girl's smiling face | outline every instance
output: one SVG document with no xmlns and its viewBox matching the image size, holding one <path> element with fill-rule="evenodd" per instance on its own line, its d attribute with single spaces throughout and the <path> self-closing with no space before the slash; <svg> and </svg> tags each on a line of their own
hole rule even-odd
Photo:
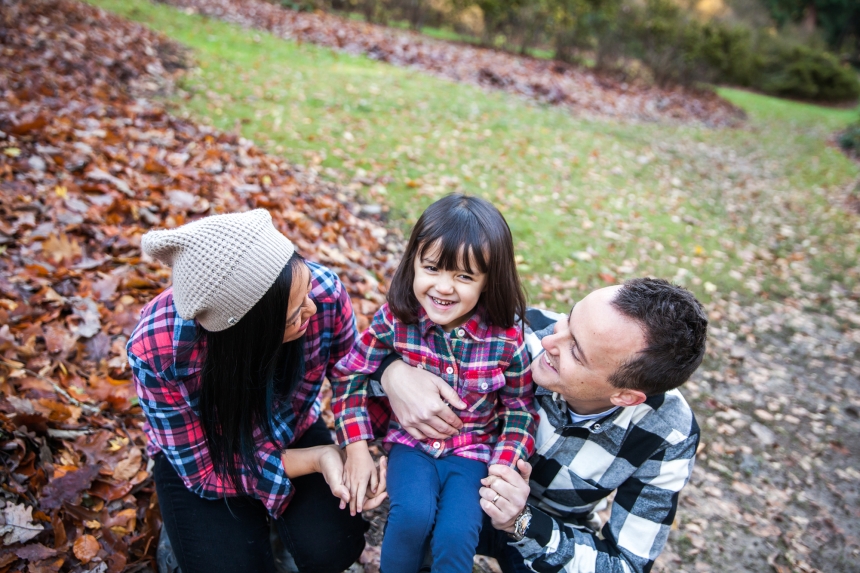
<svg viewBox="0 0 860 573">
<path fill-rule="evenodd" d="M 440 326 L 447 332 L 464 324 L 470 317 L 479 301 L 487 281 L 487 274 L 476 271 L 477 265 L 472 261 L 470 265 L 474 272 L 469 272 L 464 269 L 444 270 L 437 267 L 440 250 L 439 245 L 429 245 L 423 256 L 416 256 L 414 260 L 414 270 L 413 291 L 416 298 L 431 320 Z"/>
</svg>

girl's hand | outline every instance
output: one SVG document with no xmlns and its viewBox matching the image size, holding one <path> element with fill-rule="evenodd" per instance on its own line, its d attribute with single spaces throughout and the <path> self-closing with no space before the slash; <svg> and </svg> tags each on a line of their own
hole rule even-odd
<svg viewBox="0 0 860 573">
<path fill-rule="evenodd" d="M 359 441 L 346 446 L 347 459 L 344 469 L 344 482 L 349 491 L 349 500 L 350 514 L 355 515 L 362 512 L 369 485 L 369 491 L 375 496 L 378 492 L 378 478 L 375 465 L 369 451 L 366 441 Z"/>
<path fill-rule="evenodd" d="M 387 457 L 383 456 L 380 460 L 378 469 L 379 475 L 379 480 L 377 489 L 375 495 L 371 490 L 371 495 L 367 497 L 363 506 L 363 511 L 372 510 L 378 507 L 388 496 L 386 489 L 387 487 Z"/>
</svg>

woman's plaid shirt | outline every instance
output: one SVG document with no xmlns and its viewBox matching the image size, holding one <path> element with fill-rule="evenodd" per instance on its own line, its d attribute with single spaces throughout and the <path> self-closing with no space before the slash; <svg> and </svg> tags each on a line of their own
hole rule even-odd
<svg viewBox="0 0 860 573">
<path fill-rule="evenodd" d="M 386 303 L 376 314 L 370 326 L 360 337 L 352 351 L 336 365 L 332 386 L 334 394 L 332 406 L 336 422 L 337 438 L 342 445 L 374 438 L 368 406 L 368 375 L 376 371 L 385 357 L 394 351 L 408 364 L 426 369 L 445 380 L 470 407 L 458 413 L 464 425 L 457 436 L 444 440 L 417 441 L 392 418 L 385 442 L 409 445 L 437 458 L 451 454 L 492 464 L 514 465 L 517 459 L 527 459 L 534 451 L 535 415 L 532 385 L 528 359 L 520 328 L 504 329 L 490 326 L 480 306 L 464 325 L 447 333 L 428 318 L 422 308 L 418 324 L 408 325 L 396 319 Z"/>
<path fill-rule="evenodd" d="M 142 309 L 142 317 L 126 346 L 140 403 L 146 418 L 145 430 L 149 438 L 148 454 L 163 452 L 189 490 L 208 500 L 236 496 L 236 490 L 215 473 L 205 441 L 198 410 L 203 344 L 197 341 L 197 322 L 180 318 L 173 302 L 172 289 L 167 289 Z M 347 292 L 335 274 L 323 266 L 308 261 L 312 277 L 311 297 L 317 305 L 317 312 L 311 319 L 304 338 L 305 374 L 291 401 L 279 405 L 271 418 L 275 442 L 268 441 L 261 429 L 256 434 L 259 477 L 249 468 L 243 469 L 241 478 L 246 491 L 262 501 L 272 515 L 279 516 L 286 507 L 294 489 L 284 471 L 280 455 L 282 450 L 299 438 L 318 418 L 320 413 L 319 392 L 323 381 L 338 361 L 352 348 L 355 337 L 354 315 Z"/>
</svg>

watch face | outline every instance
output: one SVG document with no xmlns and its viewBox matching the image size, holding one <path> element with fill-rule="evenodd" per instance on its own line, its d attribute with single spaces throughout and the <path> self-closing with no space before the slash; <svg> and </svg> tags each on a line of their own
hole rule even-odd
<svg viewBox="0 0 860 573">
<path fill-rule="evenodd" d="M 531 512 L 526 511 L 517 518 L 515 525 L 515 531 L 518 537 L 522 538 L 528 528 L 530 522 L 531 516 Z"/>
</svg>

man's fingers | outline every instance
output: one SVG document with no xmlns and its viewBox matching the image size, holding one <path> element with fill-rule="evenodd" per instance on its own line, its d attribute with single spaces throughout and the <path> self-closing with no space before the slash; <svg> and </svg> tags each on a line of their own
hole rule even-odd
<svg viewBox="0 0 860 573">
<path fill-rule="evenodd" d="M 481 488 L 487 490 L 487 494 L 481 496 L 483 497 L 492 500 L 497 493 L 500 497 L 500 499 L 506 499 L 512 501 L 520 501 L 526 498 L 528 496 L 517 488 L 508 483 L 501 480 L 497 480 L 489 487 Z"/>
<path fill-rule="evenodd" d="M 418 424 L 419 429 L 430 439 L 445 440 L 458 434 L 458 430 L 440 418 L 436 417 L 423 424 L 423 422 Z"/>
<path fill-rule="evenodd" d="M 532 472 L 532 467 L 530 463 L 521 459 L 517 461 L 517 467 L 519 471 L 521 476 L 527 484 L 528 483 Z"/>
<path fill-rule="evenodd" d="M 494 526 L 499 526 L 504 524 L 505 520 L 504 516 L 500 509 L 489 501 L 481 498 L 480 503 L 483 510 L 491 519 Z"/>
<path fill-rule="evenodd" d="M 434 378 L 434 383 L 439 390 L 440 396 L 443 401 L 449 403 L 455 408 L 462 410 L 467 409 L 468 405 L 461 399 L 454 388 L 450 386 L 444 381 L 438 378 Z M 442 416 L 445 421 L 457 428 L 462 428 L 462 423 L 455 414 L 456 423 L 444 416 Z"/>
<path fill-rule="evenodd" d="M 515 506 L 520 506 L 520 509 L 525 503 L 529 494 L 529 487 L 518 471 L 506 466 L 495 464 L 490 466 L 488 472 L 490 475 L 482 480 L 482 484 L 488 489 L 495 492 Z"/>
<path fill-rule="evenodd" d="M 463 424 L 459 417 L 449 406 L 442 404 L 441 409 L 435 418 L 432 418 L 428 421 L 435 429 L 448 436 L 457 435 Z"/>
<path fill-rule="evenodd" d="M 480 493 L 480 504 L 485 513 L 490 517 L 494 527 L 508 531 L 517 516 L 522 508 L 517 504 L 512 502 L 491 488 L 481 488 Z"/>
<path fill-rule="evenodd" d="M 481 488 L 479 492 L 481 499 L 491 502 L 504 513 L 506 513 L 515 506 L 503 494 L 491 488 Z"/>
<path fill-rule="evenodd" d="M 514 485 L 525 483 L 525 480 L 518 470 L 516 470 L 508 466 L 500 464 L 493 464 L 488 469 L 489 477 L 495 476 L 499 479 Z M 530 465 L 526 464 L 528 467 L 528 475 L 530 475 L 531 471 Z"/>
<path fill-rule="evenodd" d="M 414 427 L 410 426 L 403 425 L 404 429 L 415 439 L 421 441 L 428 439 L 428 437 L 421 431 Z"/>
</svg>

